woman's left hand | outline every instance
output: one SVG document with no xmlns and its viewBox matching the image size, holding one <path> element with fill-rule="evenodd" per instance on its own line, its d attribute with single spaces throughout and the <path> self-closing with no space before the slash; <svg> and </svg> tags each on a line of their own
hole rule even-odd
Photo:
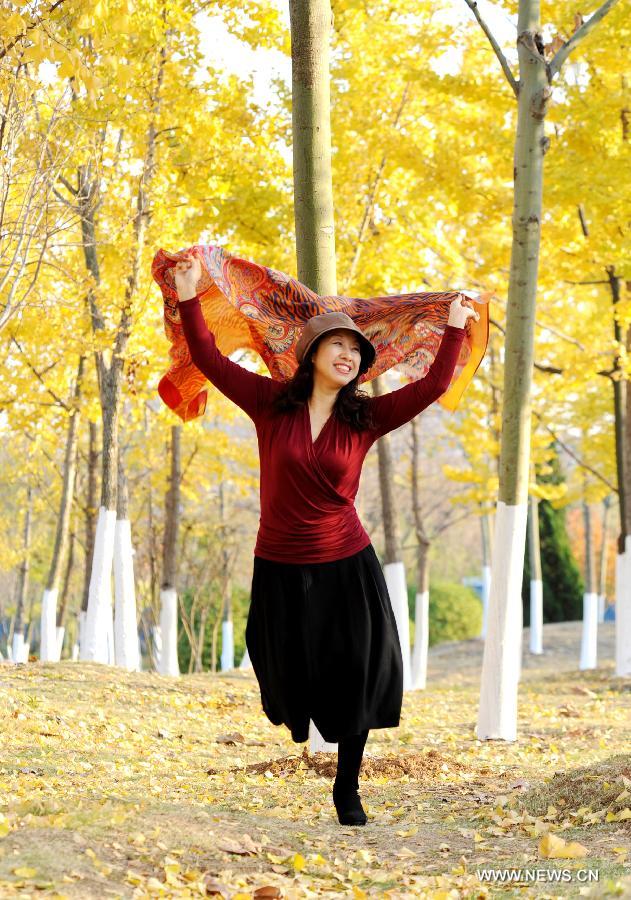
<svg viewBox="0 0 631 900">
<path fill-rule="evenodd" d="M 474 317 L 475 321 L 479 321 L 479 314 L 471 307 L 471 301 L 465 299 L 465 295 L 461 293 L 451 302 L 449 311 L 448 324 L 457 327 L 464 328 L 469 317 Z"/>
</svg>

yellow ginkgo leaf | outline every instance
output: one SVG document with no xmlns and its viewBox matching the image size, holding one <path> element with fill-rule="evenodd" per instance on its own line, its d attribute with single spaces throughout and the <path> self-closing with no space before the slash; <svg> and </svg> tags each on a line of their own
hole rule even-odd
<svg viewBox="0 0 631 900">
<path fill-rule="evenodd" d="M 581 858 L 587 855 L 588 851 L 586 847 L 576 842 L 567 842 L 552 833 L 548 833 L 541 838 L 539 845 L 539 851 L 540 855 L 546 858 L 563 858 L 570 859 Z"/>
<path fill-rule="evenodd" d="M 29 879 L 35 877 L 37 873 L 36 869 L 29 867 L 17 867 L 12 870 L 13 874 L 21 878 L 27 878 Z"/>
<path fill-rule="evenodd" d="M 306 862 L 304 857 L 300 853 L 296 853 L 293 857 L 293 866 L 295 871 L 301 871 L 305 868 Z"/>
</svg>

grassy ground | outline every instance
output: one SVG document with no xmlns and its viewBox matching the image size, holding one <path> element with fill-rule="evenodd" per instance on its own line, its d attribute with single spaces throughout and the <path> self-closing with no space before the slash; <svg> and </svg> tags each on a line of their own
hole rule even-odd
<svg viewBox="0 0 631 900">
<path fill-rule="evenodd" d="M 185 676 L 175 679 L 81 663 L 0 665 L 0 896 L 91 898 L 191 897 L 210 896 L 231 898 L 386 897 L 631 897 L 631 681 L 613 676 L 613 625 L 600 626 L 598 670 L 583 673 L 577 670 L 581 626 L 570 623 L 545 627 L 543 657 L 525 656 L 520 687 L 518 740 L 513 743 L 477 741 L 474 735 L 483 644 L 474 640 L 431 649 L 427 691 L 406 693 L 400 728 L 370 732 L 359 788 L 370 819 L 366 828 L 344 828 L 338 825 L 330 795 L 336 758 L 322 753 L 310 758 L 304 745 L 293 744 L 286 729 L 272 726 L 261 711 L 257 684 L 252 673 Z M 481 880 L 482 868 L 540 871 L 537 883 L 491 884 Z M 549 857 L 555 851 L 572 856 Z"/>
</svg>

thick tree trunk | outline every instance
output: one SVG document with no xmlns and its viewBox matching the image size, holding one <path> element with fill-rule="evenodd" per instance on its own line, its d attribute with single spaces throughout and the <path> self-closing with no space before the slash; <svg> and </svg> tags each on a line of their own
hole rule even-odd
<svg viewBox="0 0 631 900">
<path fill-rule="evenodd" d="M 337 291 L 334 214 L 331 163 L 329 63 L 332 16 L 329 0 L 290 0 L 291 53 L 292 57 L 292 120 L 294 187 L 294 207 L 298 279 L 320 295 L 335 295 Z M 338 745 L 325 742 L 311 721 L 309 730 L 311 751 L 335 751 Z"/>
<path fill-rule="evenodd" d="M 583 621 L 580 664 L 580 669 L 596 669 L 597 661 L 598 596 L 595 590 L 593 547 L 591 519 L 591 508 L 585 499 L 583 505 L 585 540 L 585 591 L 583 597 Z"/>
<path fill-rule="evenodd" d="M 117 515 L 115 529 L 114 574 L 115 580 L 114 646 L 115 650 L 115 664 L 130 671 L 140 671 L 140 658 L 138 636 L 131 527 L 129 518 L 127 482 L 124 467 L 124 459 L 119 452 L 118 463 Z"/>
<path fill-rule="evenodd" d="M 67 546 L 76 472 L 76 464 L 80 414 L 79 407 L 85 363 L 85 358 L 81 357 L 79 361 L 72 401 L 72 407 L 68 420 L 63 468 L 63 483 L 53 553 L 41 607 L 40 644 L 40 661 L 59 661 L 61 648 L 60 643 L 62 639 L 57 632 L 57 611 L 56 607 L 60 577 Z"/>
<path fill-rule="evenodd" d="M 290 0 L 291 53 L 292 57 L 292 120 L 294 187 L 294 207 L 298 279 L 320 295 L 336 295 L 335 232 L 331 164 L 329 46 L 332 23 L 332 15 L 329 0 Z"/>
<path fill-rule="evenodd" d="M 161 589 L 161 604 L 160 627 L 162 643 L 161 666 L 160 671 L 162 675 L 180 675 L 177 652 L 177 587 L 176 583 L 177 563 L 177 546 L 180 516 L 181 446 L 181 425 L 174 425 L 171 430 L 171 467 L 169 488 L 165 497 L 165 525 L 163 551 L 163 575 Z"/>
<path fill-rule="evenodd" d="M 12 662 L 17 663 L 28 662 L 29 647 L 25 639 L 25 610 L 28 591 L 31 542 L 32 496 L 32 489 L 30 484 L 27 489 L 26 505 L 24 515 L 23 542 L 23 558 L 19 569 L 16 600 L 16 611 L 12 639 Z"/>
<path fill-rule="evenodd" d="M 411 421 L 412 447 L 411 484 L 412 508 L 417 544 L 417 588 L 415 602 L 415 631 L 414 648 L 411 669 L 411 689 L 425 689 L 426 685 L 429 641 L 429 552 L 431 543 L 424 526 L 420 505 L 419 486 L 420 425 L 418 416 Z"/>
<path fill-rule="evenodd" d="M 530 563 L 530 638 L 529 649 L 532 654 L 543 654 L 542 642 L 543 620 L 543 600 L 542 577 L 540 550 L 538 508 L 539 498 L 531 493 L 530 500 L 530 514 L 528 518 Z"/>
</svg>

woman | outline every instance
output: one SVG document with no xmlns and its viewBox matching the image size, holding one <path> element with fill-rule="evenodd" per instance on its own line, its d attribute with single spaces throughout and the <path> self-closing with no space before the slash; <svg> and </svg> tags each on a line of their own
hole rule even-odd
<svg viewBox="0 0 631 900">
<path fill-rule="evenodd" d="M 248 371 L 221 354 L 203 318 L 196 290 L 203 270 L 194 253 L 176 264 L 175 277 L 181 322 L 193 363 L 213 384 L 251 417 L 257 429 L 260 461 L 261 518 L 254 553 L 251 601 L 246 630 L 246 644 L 260 688 L 263 710 L 274 725 L 286 724 L 295 743 L 307 741 L 310 718 L 327 742 L 338 743 L 338 766 L 332 796 L 340 824 L 365 825 L 366 817 L 358 791 L 359 770 L 369 729 L 398 726 L 402 702 L 403 668 L 396 624 L 381 566 L 354 507 L 363 461 L 371 445 L 381 436 L 409 421 L 448 389 L 459 356 L 467 318 L 479 315 L 458 296 L 450 305 L 449 318 L 438 353 L 424 378 L 383 396 L 372 397 L 357 389 L 358 379 L 375 361 L 375 348 L 349 316 L 341 312 L 323 313 L 309 319 L 295 348 L 299 366 L 288 384 Z"/>
</svg>

